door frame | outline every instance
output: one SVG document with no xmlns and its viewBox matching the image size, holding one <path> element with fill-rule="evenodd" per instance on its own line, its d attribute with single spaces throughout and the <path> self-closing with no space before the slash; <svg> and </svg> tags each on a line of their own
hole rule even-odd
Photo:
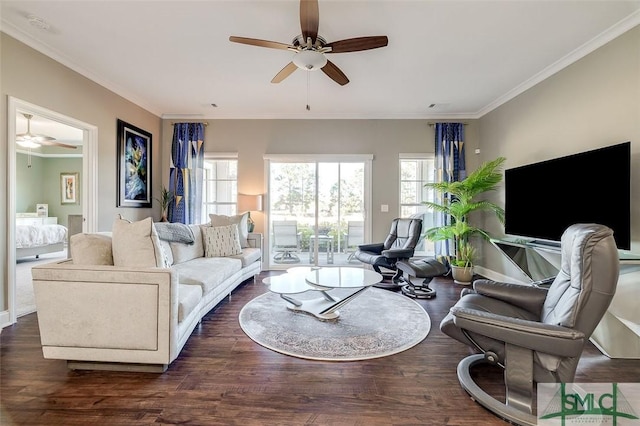
<svg viewBox="0 0 640 426">
<path fill-rule="evenodd" d="M 273 270 L 283 269 L 292 265 L 277 266 L 271 261 L 272 257 L 270 239 L 270 202 L 270 166 L 271 162 L 315 162 L 317 171 L 317 163 L 328 162 L 334 163 L 353 162 L 364 162 L 364 198 L 363 202 L 364 210 L 364 229 L 365 241 L 369 241 L 371 234 L 371 216 L 369 213 L 371 210 L 371 187 L 373 154 L 267 154 L 263 156 L 264 162 L 264 192 L 268 198 L 262 203 L 265 207 L 263 230 L 264 228 L 264 253 L 269 256 L 268 261 L 262 263 Z M 318 213 L 316 204 L 316 217 Z M 317 181 L 316 183 L 316 193 L 317 191 Z"/>
<path fill-rule="evenodd" d="M 6 246 L 7 256 L 7 311 L 0 312 L 0 328 L 13 324 L 17 321 L 16 303 L 16 246 L 15 242 L 16 200 L 16 118 L 18 113 L 29 113 L 49 119 L 79 129 L 83 130 L 83 177 L 81 181 L 81 199 L 83 220 L 83 232 L 95 232 L 97 221 L 97 176 L 98 130 L 97 126 L 87 123 L 14 97 L 8 96 L 7 126 L 7 145 L 8 151 L 7 166 L 7 242 Z"/>
</svg>

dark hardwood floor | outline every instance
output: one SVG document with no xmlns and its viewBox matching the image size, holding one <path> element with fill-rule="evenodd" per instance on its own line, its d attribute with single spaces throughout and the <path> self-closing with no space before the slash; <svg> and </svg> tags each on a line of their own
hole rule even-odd
<svg viewBox="0 0 640 426">
<path fill-rule="evenodd" d="M 468 348 L 440 332 L 439 323 L 451 305 L 455 303 L 462 287 L 445 278 L 437 278 L 431 285 L 438 291 L 436 299 L 418 301 L 431 316 L 432 327 L 428 337 L 416 347 L 389 357 L 357 362 L 327 362 L 303 360 L 275 353 L 258 345 L 245 336 L 238 323 L 238 314 L 244 304 L 267 289 L 260 282 L 244 284 L 203 319 L 201 326 L 196 329 L 179 356 L 164 374 L 68 370 L 64 361 L 44 359 L 41 353 L 36 313 L 21 317 L 16 325 L 4 329 L 0 335 L 1 350 L 0 425 L 141 425 L 164 424 L 208 425 L 500 425 L 507 424 L 471 400 L 456 380 L 456 364 L 469 353 Z M 576 382 L 638 382 L 640 377 L 640 360 L 608 360 L 589 342 L 578 368 Z M 477 372 L 479 384 L 496 396 L 503 396 L 502 373 L 499 369 L 482 367 Z"/>
</svg>

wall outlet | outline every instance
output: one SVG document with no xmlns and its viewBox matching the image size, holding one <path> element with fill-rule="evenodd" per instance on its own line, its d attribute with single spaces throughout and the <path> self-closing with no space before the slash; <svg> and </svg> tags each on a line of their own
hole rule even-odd
<svg viewBox="0 0 640 426">
<path fill-rule="evenodd" d="M 389 212 L 389 205 L 385 204 L 382 204 L 381 207 L 381 212 Z"/>
</svg>

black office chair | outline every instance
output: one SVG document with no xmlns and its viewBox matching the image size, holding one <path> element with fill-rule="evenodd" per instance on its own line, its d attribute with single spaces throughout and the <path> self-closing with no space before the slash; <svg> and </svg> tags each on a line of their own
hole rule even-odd
<svg viewBox="0 0 640 426">
<path fill-rule="evenodd" d="M 392 275 L 390 282 L 381 282 L 375 286 L 390 289 L 398 288 L 404 283 L 401 278 L 403 272 L 396 267 L 396 262 L 403 260 L 407 260 L 414 255 L 414 251 L 420 237 L 422 229 L 422 220 L 415 218 L 396 218 L 392 222 L 389 234 L 383 243 L 376 243 L 359 245 L 354 257 L 362 262 L 371 265 L 375 271 L 384 275 L 380 268 L 384 268 L 395 272 Z"/>
<path fill-rule="evenodd" d="M 533 414 L 533 383 L 572 383 L 580 357 L 586 343 L 608 308 L 615 292 L 619 275 L 619 258 L 611 228 L 595 224 L 575 224 L 566 229 L 561 240 L 561 270 L 549 288 L 503 283 L 483 279 L 474 281 L 473 289 L 464 289 L 461 297 L 440 324 L 441 331 L 482 353 L 465 357 L 458 365 L 457 372 L 461 386 L 479 403 L 501 417 L 520 425 L 536 425 L 536 418 Z M 472 379 L 470 368 L 479 363 L 489 363 L 504 368 L 506 391 L 506 402 L 502 403 L 485 392 Z"/>
</svg>

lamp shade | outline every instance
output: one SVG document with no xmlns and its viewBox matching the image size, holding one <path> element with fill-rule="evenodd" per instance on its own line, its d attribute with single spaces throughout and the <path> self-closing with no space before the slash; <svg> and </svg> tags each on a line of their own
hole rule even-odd
<svg viewBox="0 0 640 426">
<path fill-rule="evenodd" d="M 262 199 L 263 199 L 262 195 L 238 194 L 237 204 L 239 212 L 250 211 L 262 211 L 263 208 L 262 203 Z"/>
</svg>

